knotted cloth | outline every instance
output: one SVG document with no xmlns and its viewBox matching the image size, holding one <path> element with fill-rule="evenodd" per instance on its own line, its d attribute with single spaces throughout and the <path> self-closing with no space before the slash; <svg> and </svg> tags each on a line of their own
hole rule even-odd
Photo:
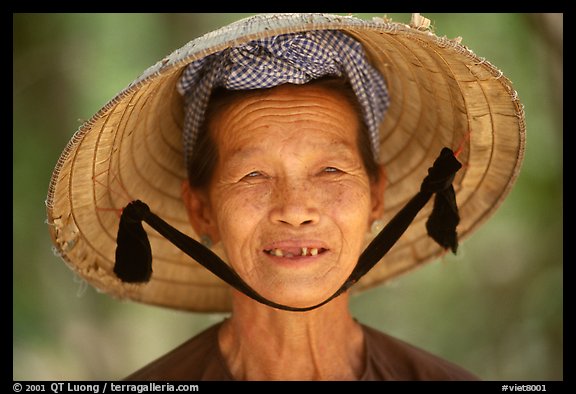
<svg viewBox="0 0 576 394">
<path fill-rule="evenodd" d="M 389 98 L 385 81 L 381 73 L 368 62 L 363 48 L 360 43 L 344 33 L 336 30 L 320 30 L 298 33 L 283 34 L 263 39 L 254 40 L 242 45 L 226 49 L 190 63 L 185 69 L 177 85 L 177 89 L 185 98 L 185 116 L 183 130 L 184 154 L 187 169 L 190 161 L 211 93 L 215 87 L 223 87 L 232 90 L 248 90 L 274 87 L 285 83 L 304 84 L 314 79 L 326 76 L 347 77 L 362 109 L 362 116 L 369 132 L 372 151 L 376 160 L 379 161 L 379 126 L 389 105 Z"/>
</svg>

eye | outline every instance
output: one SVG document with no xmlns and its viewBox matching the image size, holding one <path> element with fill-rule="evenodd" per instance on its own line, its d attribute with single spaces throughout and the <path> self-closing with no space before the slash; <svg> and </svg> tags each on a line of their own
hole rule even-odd
<svg viewBox="0 0 576 394">
<path fill-rule="evenodd" d="M 262 178 L 266 178 L 266 175 L 259 171 L 252 171 L 244 176 L 242 179 L 243 180 L 248 180 L 246 181 L 254 180 Z"/>
<path fill-rule="evenodd" d="M 339 173 L 342 171 L 335 167 L 325 167 L 322 172 L 327 173 Z"/>
</svg>

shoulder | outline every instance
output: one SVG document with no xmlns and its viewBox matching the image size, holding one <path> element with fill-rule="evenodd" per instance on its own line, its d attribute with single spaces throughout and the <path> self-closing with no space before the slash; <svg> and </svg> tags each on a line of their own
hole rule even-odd
<svg viewBox="0 0 576 394">
<path fill-rule="evenodd" d="M 433 354 L 368 326 L 362 325 L 365 341 L 366 357 L 366 370 L 364 379 L 369 380 L 480 380 L 476 376 L 457 365 Z"/>
<path fill-rule="evenodd" d="M 123 380 L 130 381 L 143 381 L 156 380 L 160 381 L 173 380 L 228 380 L 229 378 L 227 370 L 222 360 L 218 344 L 218 333 L 221 323 L 209 327 L 197 335 L 155 360 L 128 376 Z"/>
</svg>

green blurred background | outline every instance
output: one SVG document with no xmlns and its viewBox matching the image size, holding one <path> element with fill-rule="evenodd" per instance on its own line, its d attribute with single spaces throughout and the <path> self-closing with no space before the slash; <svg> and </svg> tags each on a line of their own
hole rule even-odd
<svg viewBox="0 0 576 394">
<path fill-rule="evenodd" d="M 44 204 L 52 171 L 61 151 L 76 129 L 149 66 L 195 37 L 250 14 L 13 14 L 13 380 L 118 380 L 226 316 L 219 314 L 189 314 L 113 299 L 84 284 L 51 250 Z M 462 43 L 497 66 L 511 79 L 526 109 L 527 147 L 523 168 L 516 185 L 500 209 L 474 236 L 461 244 L 458 256 L 448 256 L 378 288 L 353 297 L 351 308 L 358 320 L 428 350 L 465 367 L 486 380 L 563 380 L 563 242 L 562 159 L 563 14 L 427 14 L 438 36 L 463 37 Z M 409 23 L 410 14 L 388 14 L 395 21 Z M 354 14 L 363 18 L 384 15 Z"/>
</svg>

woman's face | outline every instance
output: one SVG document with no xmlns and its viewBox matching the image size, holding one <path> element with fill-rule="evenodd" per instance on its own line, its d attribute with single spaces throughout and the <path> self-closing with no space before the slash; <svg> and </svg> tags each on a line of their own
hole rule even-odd
<svg viewBox="0 0 576 394">
<path fill-rule="evenodd" d="M 244 97 L 229 104 L 213 118 L 209 127 L 220 155 L 208 191 L 190 191 L 186 198 L 192 223 L 198 232 L 208 234 L 216 241 L 221 241 L 230 265 L 258 293 L 275 302 L 296 307 L 312 306 L 334 294 L 351 273 L 364 246 L 363 241 L 370 224 L 379 214 L 381 190 L 369 181 L 357 144 L 358 116 L 343 95 L 321 87 L 285 85 L 268 90 L 267 94 Z"/>
</svg>

